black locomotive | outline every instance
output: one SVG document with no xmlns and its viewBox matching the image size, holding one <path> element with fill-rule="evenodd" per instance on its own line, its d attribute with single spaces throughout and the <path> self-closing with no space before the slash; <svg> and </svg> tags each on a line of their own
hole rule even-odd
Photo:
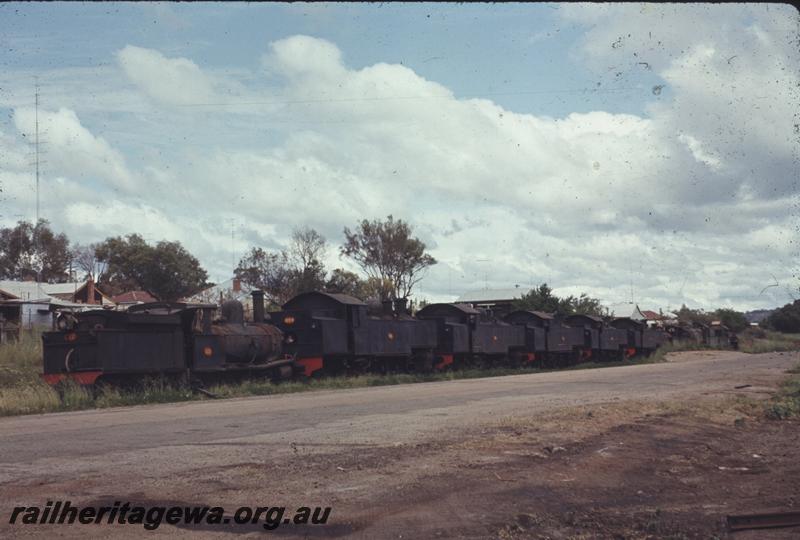
<svg viewBox="0 0 800 540">
<path fill-rule="evenodd" d="M 365 302 L 351 296 L 319 292 L 300 293 L 283 305 L 281 311 L 265 314 L 263 292 L 253 292 L 253 322 L 245 322 L 242 304 L 232 300 L 219 306 L 202 304 L 156 303 L 138 305 L 123 311 L 96 310 L 59 317 L 58 330 L 43 334 L 44 379 L 52 385 L 68 379 L 87 385 L 102 381 L 126 381 L 146 375 L 168 375 L 200 380 L 233 376 L 265 376 L 274 379 L 303 376 L 373 372 L 427 372 L 460 367 L 513 366 L 561 367 L 589 360 L 619 360 L 649 354 L 669 340 L 691 340 L 716 347 L 729 345 L 729 337 L 724 326 L 681 325 L 665 331 L 628 318 L 604 319 L 586 314 L 560 317 L 536 311 L 513 311 L 500 320 L 487 310 L 478 310 L 468 305 L 440 303 L 428 305 L 411 317 L 404 300 L 383 303 L 381 312 L 371 315 Z"/>
<path fill-rule="evenodd" d="M 257 291 L 254 295 L 253 323 L 245 323 L 242 304 L 233 300 L 222 304 L 220 320 L 212 321 L 215 305 L 172 303 L 150 303 L 133 306 L 126 311 L 93 310 L 72 315 L 62 314 L 58 321 L 58 331 L 43 333 L 43 379 L 53 385 L 69 378 L 84 385 L 104 382 L 122 383 L 148 375 L 184 376 L 191 379 L 218 378 L 256 374 L 276 378 L 287 378 L 293 375 L 293 362 L 282 355 L 282 334 L 274 325 L 264 322 L 263 292 Z"/>
<path fill-rule="evenodd" d="M 309 376 L 324 368 L 327 374 L 372 371 L 404 371 L 432 367 L 433 358 L 432 353 L 437 344 L 436 328 L 433 322 L 422 321 L 412 318 L 404 309 L 404 303 L 396 302 L 397 312 L 391 302 L 384 303 L 382 316 L 369 316 L 365 302 L 347 295 L 318 292 L 309 292 L 298 295 L 283 305 L 282 311 L 270 314 L 273 321 L 283 331 L 285 352 L 295 358 L 305 375 Z"/>
<path fill-rule="evenodd" d="M 272 320 L 284 333 L 284 352 L 293 357 L 305 375 L 363 372 L 412 371 L 423 372 L 453 367 L 526 366 L 560 367 L 588 360 L 617 360 L 650 353 L 671 337 L 663 330 L 650 328 L 632 319 L 616 319 L 607 324 L 601 317 L 577 315 L 561 318 L 535 311 L 516 311 L 499 320 L 486 310 L 478 310 L 468 305 L 443 303 L 427 305 L 411 317 L 402 301 L 385 303 L 379 315 L 369 315 L 366 304 L 350 296 L 317 292 L 299 294 L 285 304 L 282 310 L 271 314 Z"/>
</svg>

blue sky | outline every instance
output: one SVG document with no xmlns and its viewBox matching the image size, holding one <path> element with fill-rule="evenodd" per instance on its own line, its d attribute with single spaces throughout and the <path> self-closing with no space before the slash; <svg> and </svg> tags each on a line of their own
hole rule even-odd
<svg viewBox="0 0 800 540">
<path fill-rule="evenodd" d="M 185 56 L 208 68 L 257 70 L 261 53 L 267 42 L 297 34 L 307 34 L 334 42 L 343 50 L 349 67 L 360 68 L 380 62 L 404 64 L 425 78 L 433 79 L 453 90 L 458 97 L 488 97 L 513 111 L 557 116 L 594 110 L 640 114 L 652 96 L 651 87 L 662 82 L 651 71 L 629 72 L 616 80 L 600 77 L 567 54 L 582 34 L 583 26 L 558 20 L 558 4 L 477 4 L 455 5 L 427 3 L 391 4 L 203 4 L 109 4 L 102 8 L 89 3 L 61 4 L 10 4 L 6 4 L 0 29 L 8 46 L 2 63 L 10 68 L 84 67 L 88 65 L 109 65 L 115 52 L 129 44 L 145 44 L 169 56 Z"/>
<path fill-rule="evenodd" d="M 284 245 L 293 226 L 312 225 L 330 241 L 328 267 L 349 266 L 336 253 L 343 226 L 390 213 L 409 220 L 440 262 L 420 284 L 419 296 L 445 300 L 463 291 L 483 287 L 489 258 L 489 287 L 536 284 L 547 279 L 561 293 L 588 292 L 625 311 L 634 280 L 634 298 L 647 308 L 780 305 L 797 292 L 797 136 L 792 126 L 797 123 L 797 11 L 784 5 L 596 4 L 442 4 L 0 3 L 0 182 L 4 190 L 0 218 L 5 226 L 32 213 L 30 153 L 34 75 L 40 84 L 42 137 L 47 152 L 42 196 L 44 216 L 79 243 L 139 230 L 150 240 L 178 239 L 198 255 L 216 281 L 228 278 L 230 259 L 254 244 L 276 249 Z"/>
</svg>

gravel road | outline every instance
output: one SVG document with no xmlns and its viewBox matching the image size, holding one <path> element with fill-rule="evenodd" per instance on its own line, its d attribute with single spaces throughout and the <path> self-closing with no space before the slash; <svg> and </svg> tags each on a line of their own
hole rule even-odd
<svg viewBox="0 0 800 540">
<path fill-rule="evenodd" d="M 420 448 L 457 439 L 499 419 L 531 420 L 546 412 L 581 405 L 606 403 L 676 401 L 738 393 L 763 396 L 800 358 L 797 353 L 748 354 L 712 351 L 674 354 L 668 363 L 371 388 L 159 405 L 5 418 L 0 419 L 0 513 L 0 535 L 51 536 L 57 532 L 50 526 L 9 527 L 7 516 L 16 505 L 44 504 L 46 500 L 67 499 L 83 504 L 123 500 L 230 506 L 236 504 L 333 505 L 335 525 L 278 529 L 272 534 L 308 536 L 374 535 L 367 522 L 356 526 L 345 515 L 388 491 L 413 487 L 413 482 L 384 474 L 392 449 Z M 97 526 L 89 533 L 138 536 L 142 531 L 134 526 Z M 352 468 L 373 470 L 360 486 L 336 477 Z M 220 534 L 220 530 L 177 529 L 166 524 L 152 534 Z M 57 529 L 58 535 L 82 536 L 88 533 L 85 525 Z M 237 530 L 230 534 L 259 534 L 265 531 Z M 376 508 L 375 521 L 382 519 Z"/>
</svg>

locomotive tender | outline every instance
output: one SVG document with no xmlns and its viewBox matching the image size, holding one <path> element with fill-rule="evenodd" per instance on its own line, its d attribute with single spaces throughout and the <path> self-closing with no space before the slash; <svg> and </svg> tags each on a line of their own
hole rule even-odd
<svg viewBox="0 0 800 540">
<path fill-rule="evenodd" d="M 500 320 L 486 310 L 478 310 L 466 304 L 429 304 L 411 317 L 404 300 L 384 302 L 380 315 L 370 315 L 363 301 L 340 293 L 310 292 L 299 294 L 284 304 L 281 311 L 265 314 L 263 291 L 253 291 L 253 322 L 245 322 L 241 302 L 223 302 L 218 320 L 212 320 L 217 306 L 207 304 L 151 303 L 134 306 L 123 312 L 99 310 L 60 315 L 57 330 L 43 334 L 43 379 L 54 386 L 67 378 L 85 386 L 101 382 L 123 382 L 149 375 L 163 375 L 203 381 L 228 377 L 263 376 L 276 380 L 289 377 L 372 372 L 429 372 L 459 367 L 520 366 L 560 367 L 588 360 L 618 360 L 651 353 L 663 343 L 677 339 L 693 339 L 701 343 L 724 346 L 727 338 L 724 328 L 678 328 L 671 334 L 626 317 L 609 320 L 583 314 L 560 317 L 537 311 L 513 311 Z"/>
</svg>

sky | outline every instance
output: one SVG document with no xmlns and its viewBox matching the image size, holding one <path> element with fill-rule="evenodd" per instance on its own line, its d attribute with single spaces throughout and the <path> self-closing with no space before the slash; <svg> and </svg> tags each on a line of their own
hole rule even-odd
<svg viewBox="0 0 800 540">
<path fill-rule="evenodd" d="M 635 301 L 643 310 L 730 307 L 742 310 L 777 307 L 800 297 L 800 20 L 796 9 L 780 4 L 430 4 L 0 3 L 0 227 L 35 218 L 35 94 L 39 91 L 40 215 L 75 242 L 87 243 L 136 232 L 149 241 L 179 241 L 198 258 L 214 282 L 229 279 L 233 265 L 253 245 L 276 251 L 286 246 L 294 227 L 312 226 L 328 239 L 327 268 L 357 269 L 339 254 L 344 227 L 389 215 L 408 221 L 437 261 L 417 287 L 415 297 L 447 302 L 466 292 L 488 288 L 532 287 L 546 281 L 559 295 L 589 293 L 619 315 L 629 314 Z"/>
</svg>

